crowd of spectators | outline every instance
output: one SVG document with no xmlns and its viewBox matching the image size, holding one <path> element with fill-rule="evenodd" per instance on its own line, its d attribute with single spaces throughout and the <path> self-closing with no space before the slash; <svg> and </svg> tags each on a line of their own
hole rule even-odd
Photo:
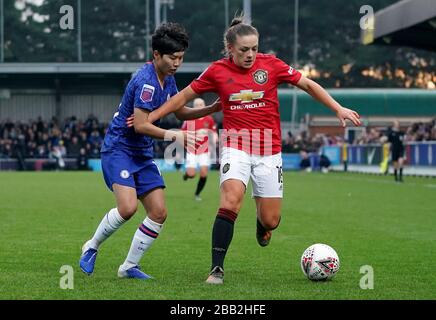
<svg viewBox="0 0 436 320">
<path fill-rule="evenodd" d="M 25 122 L 14 122 L 7 120 L 0 122 L 0 158 L 48 158 L 51 156 L 60 154 L 64 157 L 77 157 L 84 152 L 89 158 L 98 158 L 102 141 L 104 136 L 106 125 L 99 122 L 95 116 L 91 115 L 84 121 L 78 120 L 75 116 L 68 118 L 62 122 L 53 117 L 50 121 L 45 121 L 39 118 L 35 121 Z"/>
<path fill-rule="evenodd" d="M 282 153 L 300 153 L 301 151 L 310 153 L 313 152 L 317 152 L 322 146 L 337 145 L 341 145 L 345 142 L 343 136 L 332 135 L 328 134 L 322 134 L 318 133 L 310 136 L 307 131 L 302 131 L 300 134 L 293 135 L 290 131 L 282 142 Z M 436 141 L 436 118 L 428 122 L 417 122 L 412 124 L 406 128 L 402 128 L 405 134 L 404 137 L 404 142 L 415 142 Z M 390 128 L 388 127 L 373 128 L 367 127 L 361 134 L 357 135 L 352 144 L 358 145 L 371 144 L 379 144 L 385 141 Z"/>
<path fill-rule="evenodd" d="M 310 153 L 313 152 L 317 152 L 322 146 L 331 145 L 335 145 L 343 143 L 344 140 L 343 137 L 317 133 L 312 136 L 309 135 L 307 131 L 303 131 L 295 136 L 290 132 L 288 132 L 286 138 L 282 142 L 282 153 L 295 153 L 306 152 Z"/>
<path fill-rule="evenodd" d="M 436 117 L 434 119 L 428 122 L 417 122 L 412 124 L 406 128 L 401 129 L 405 132 L 404 139 L 404 143 L 411 142 L 415 142 L 436 141 Z M 378 144 L 385 140 L 389 128 L 367 128 L 367 130 L 354 141 L 353 144 Z"/>
<path fill-rule="evenodd" d="M 62 122 L 55 118 L 45 121 L 39 118 L 35 121 L 25 122 L 13 122 L 9 120 L 0 120 L 0 158 L 32 159 L 49 158 L 55 159 L 66 158 L 81 158 L 82 162 L 86 163 L 86 159 L 99 158 L 101 147 L 108 124 L 99 121 L 96 116 L 90 114 L 86 120 L 80 120 L 73 116 L 66 119 Z M 343 144 L 344 137 L 325 134 L 317 134 L 310 136 L 307 131 L 294 135 L 289 131 L 283 143 L 283 153 L 317 152 L 322 146 Z M 436 119 L 426 123 L 414 123 L 405 130 L 405 142 L 436 140 Z M 354 144 L 365 144 L 380 143 L 388 128 L 367 128 L 365 132 L 355 139 Z M 174 117 L 167 117 L 160 125 L 165 128 L 173 128 L 180 127 L 181 123 Z M 158 141 L 155 146 L 155 158 L 163 158 L 165 147 L 171 142 Z"/>
<path fill-rule="evenodd" d="M 301 158 L 300 168 L 304 170 L 310 171 L 312 166 L 310 162 L 310 153 L 320 153 L 321 146 L 342 145 L 346 142 L 343 136 L 335 136 L 327 134 L 315 134 L 310 136 L 307 131 L 294 135 L 290 131 L 282 142 L 282 153 L 299 153 Z M 436 140 L 436 118 L 428 122 L 419 122 L 413 123 L 406 128 L 401 129 L 404 133 L 404 143 L 434 141 Z M 382 127 L 378 128 L 365 128 L 351 143 L 355 145 L 382 144 L 388 141 L 388 137 L 391 127 Z M 330 161 L 324 154 L 320 154 L 320 167 L 323 172 L 327 171 L 330 165 Z"/>
<path fill-rule="evenodd" d="M 0 158 L 6 159 L 11 158 L 21 159 L 62 158 L 72 158 L 85 157 L 89 159 L 96 158 L 100 158 L 100 151 L 108 125 L 107 123 L 100 122 L 95 115 L 89 115 L 87 119 L 83 120 L 79 120 L 74 116 L 68 118 L 61 122 L 56 117 L 46 122 L 39 117 L 36 121 L 22 122 L 15 122 L 8 120 L 0 121 Z M 155 146 L 155 152 L 157 157 L 162 157 L 166 146 L 170 142 L 159 141 Z M 180 123 L 174 118 L 170 118 L 162 122 L 162 127 L 171 128 L 180 126 Z"/>
</svg>

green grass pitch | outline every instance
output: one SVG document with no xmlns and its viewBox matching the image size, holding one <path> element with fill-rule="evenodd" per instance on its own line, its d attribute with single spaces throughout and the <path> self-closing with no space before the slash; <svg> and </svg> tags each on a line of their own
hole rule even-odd
<svg viewBox="0 0 436 320">
<path fill-rule="evenodd" d="M 89 277 L 81 273 L 78 266 L 81 245 L 91 236 L 105 212 L 114 206 L 113 196 L 106 188 L 101 174 L 88 172 L 63 172 L 35 173 L 1 172 L 0 178 L 0 299 L 262 299 L 436 299 L 436 181 L 432 179 L 407 177 L 404 184 L 395 184 L 392 177 L 337 173 L 330 174 L 286 172 L 281 226 L 273 234 L 271 244 L 264 248 L 259 247 L 255 238 L 255 208 L 250 187 L 235 227 L 234 237 L 225 264 L 225 285 L 213 286 L 203 283 L 210 268 L 211 230 L 219 202 L 218 172 L 212 172 L 202 195 L 203 202 L 196 202 L 192 199 L 197 180 L 182 182 L 181 173 L 166 173 L 166 199 L 169 215 L 161 235 L 141 261 L 143 270 L 156 278 L 151 281 L 117 279 L 117 270 L 127 254 L 132 236 L 145 214 L 143 208 L 101 247 L 93 277 Z M 304 277 L 300 269 L 300 256 L 308 246 L 319 242 L 331 245 L 339 254 L 342 268 L 331 282 L 311 282 Z M 362 290 L 359 285 L 363 275 L 359 268 L 368 264 L 374 269 L 374 289 Z M 63 265 L 72 265 L 74 289 L 60 289 L 60 281 L 64 274 L 59 271 Z"/>
</svg>

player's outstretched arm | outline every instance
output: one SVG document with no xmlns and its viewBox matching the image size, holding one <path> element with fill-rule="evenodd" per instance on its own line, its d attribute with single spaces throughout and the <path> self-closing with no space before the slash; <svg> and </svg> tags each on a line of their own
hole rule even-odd
<svg viewBox="0 0 436 320">
<path fill-rule="evenodd" d="M 170 113 L 175 112 L 186 105 L 190 101 L 194 99 L 199 96 L 191 89 L 190 85 L 172 97 L 161 106 L 149 114 L 149 122 L 153 123 L 154 122 Z"/>
<path fill-rule="evenodd" d="M 176 140 L 182 143 L 186 140 L 186 134 L 181 131 L 166 130 L 158 127 L 154 125 L 149 119 L 149 111 L 142 109 L 138 108 L 134 108 L 133 126 L 136 133 L 149 136 L 153 138 L 170 140 L 174 141 Z"/>
<path fill-rule="evenodd" d="M 302 76 L 296 86 L 306 92 L 310 95 L 315 99 L 331 109 L 336 115 L 344 128 L 346 125 L 346 119 L 350 120 L 354 125 L 359 126 L 361 125 L 360 116 L 356 111 L 343 107 L 335 100 L 331 97 L 327 91 L 317 83 L 314 81 Z"/>
<path fill-rule="evenodd" d="M 218 98 L 214 103 L 208 106 L 201 108 L 190 108 L 186 107 L 186 106 L 175 112 L 176 117 L 180 120 L 190 120 L 200 118 L 205 116 L 222 110 L 222 105 Z"/>
</svg>

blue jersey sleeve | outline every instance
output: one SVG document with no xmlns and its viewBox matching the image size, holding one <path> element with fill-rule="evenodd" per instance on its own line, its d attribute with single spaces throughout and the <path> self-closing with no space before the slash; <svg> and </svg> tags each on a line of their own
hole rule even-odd
<svg viewBox="0 0 436 320">
<path fill-rule="evenodd" d="M 134 107 L 135 107 L 147 110 L 151 112 L 154 108 L 153 107 L 153 99 L 155 95 L 155 91 L 156 91 L 154 86 L 150 84 L 142 82 L 138 82 L 135 89 L 134 100 Z"/>
</svg>

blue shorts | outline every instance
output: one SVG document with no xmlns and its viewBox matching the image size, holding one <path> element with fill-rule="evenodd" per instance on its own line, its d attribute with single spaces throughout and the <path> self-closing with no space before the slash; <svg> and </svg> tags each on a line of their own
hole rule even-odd
<svg viewBox="0 0 436 320">
<path fill-rule="evenodd" d="M 101 153 L 101 160 L 104 179 L 107 186 L 111 191 L 113 191 L 112 187 L 114 183 L 134 188 L 136 191 L 138 197 L 156 188 L 165 188 L 165 184 L 160 172 L 156 164 L 152 159 L 141 156 L 132 156 L 121 150 L 112 150 L 114 151 Z"/>
</svg>

